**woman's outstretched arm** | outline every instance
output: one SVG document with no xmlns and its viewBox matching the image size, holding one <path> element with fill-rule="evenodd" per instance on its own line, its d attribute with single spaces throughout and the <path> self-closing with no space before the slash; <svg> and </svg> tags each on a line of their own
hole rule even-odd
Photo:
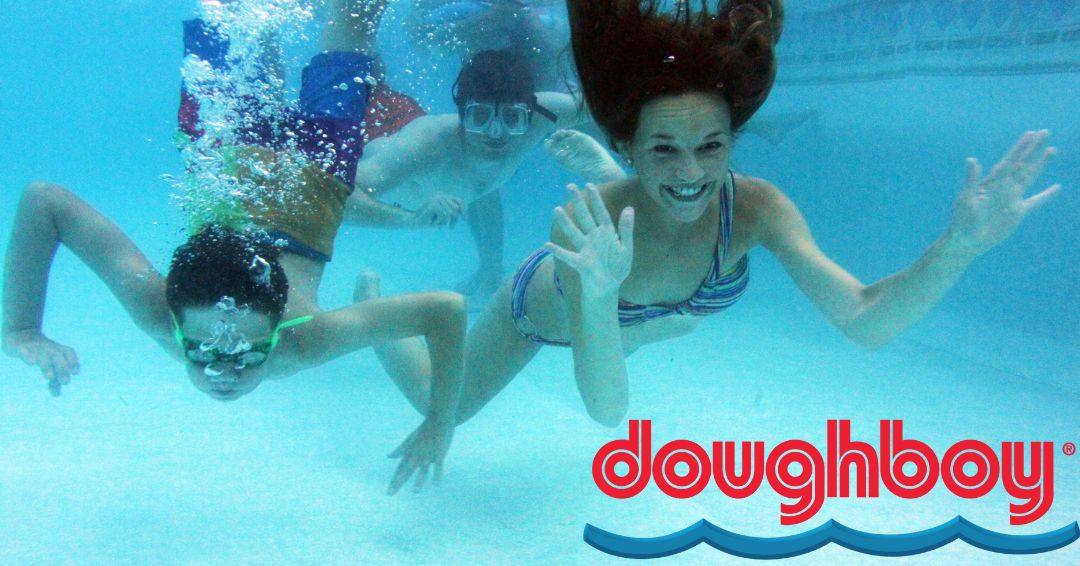
<svg viewBox="0 0 1080 566">
<path fill-rule="evenodd" d="M 1036 179 L 1054 150 L 1046 145 L 1048 132 L 1028 132 L 984 179 L 978 162 L 968 159 L 968 180 L 956 203 L 953 221 L 949 228 L 913 266 L 870 285 L 865 285 L 824 255 L 814 241 L 805 221 L 793 203 L 774 187 L 762 181 L 750 181 L 747 191 L 758 207 L 759 231 L 762 242 L 781 262 L 800 288 L 824 314 L 854 342 L 869 348 L 881 347 L 920 319 L 952 288 L 973 260 L 1012 234 L 1026 214 L 1043 204 L 1061 188 L 1056 185 L 1025 199 L 1025 192 Z"/>
<path fill-rule="evenodd" d="M 69 191 L 57 185 L 34 183 L 25 189 L 20 200 L 6 254 L 3 295 L 3 352 L 40 368 L 55 393 L 59 391 L 58 385 L 67 383 L 71 374 L 78 372 L 79 364 L 74 351 L 49 339 L 44 335 L 42 325 L 49 273 L 56 250 L 62 244 L 70 249 L 104 282 L 143 331 L 166 347 L 170 344 L 169 313 L 165 298 L 165 281 L 130 239 L 113 223 Z"/>
</svg>

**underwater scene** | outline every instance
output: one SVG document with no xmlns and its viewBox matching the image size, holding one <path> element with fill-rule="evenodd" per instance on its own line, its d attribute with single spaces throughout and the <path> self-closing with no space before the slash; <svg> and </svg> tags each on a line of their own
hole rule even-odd
<svg viewBox="0 0 1080 566">
<path fill-rule="evenodd" d="M 643 557 L 674 564 L 796 563 L 1073 564 L 1080 562 L 1080 248 L 1080 2 L 1071 0 L 350 0 L 0 0 L 0 239 L 4 247 L 0 400 L 0 564 L 609 564 Z"/>
</svg>

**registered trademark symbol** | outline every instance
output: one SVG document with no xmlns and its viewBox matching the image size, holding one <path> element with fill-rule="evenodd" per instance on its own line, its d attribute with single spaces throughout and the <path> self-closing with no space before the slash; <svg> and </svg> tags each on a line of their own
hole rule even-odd
<svg viewBox="0 0 1080 566">
<path fill-rule="evenodd" d="M 1076 452 L 1076 445 L 1072 442 L 1066 442 L 1062 447 L 1063 453 L 1067 456 L 1073 456 Z"/>
</svg>

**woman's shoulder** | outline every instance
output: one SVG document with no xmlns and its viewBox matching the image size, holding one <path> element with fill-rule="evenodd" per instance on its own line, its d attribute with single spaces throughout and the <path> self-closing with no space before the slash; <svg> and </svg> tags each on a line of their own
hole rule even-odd
<svg viewBox="0 0 1080 566">
<path fill-rule="evenodd" d="M 744 215 L 748 217 L 757 217 L 772 207 L 784 197 L 782 193 L 776 186 L 764 179 L 745 175 L 735 174 L 734 210 L 737 215 Z"/>
<path fill-rule="evenodd" d="M 735 174 L 736 186 L 733 209 L 736 224 L 740 224 L 744 226 L 752 226 L 756 236 L 761 236 L 761 230 L 769 229 L 770 221 L 784 217 L 783 212 L 794 205 L 778 187 L 765 179 Z"/>
</svg>

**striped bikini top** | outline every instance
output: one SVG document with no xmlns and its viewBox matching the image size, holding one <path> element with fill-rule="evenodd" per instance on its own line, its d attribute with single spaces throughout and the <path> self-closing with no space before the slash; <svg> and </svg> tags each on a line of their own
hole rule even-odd
<svg viewBox="0 0 1080 566">
<path fill-rule="evenodd" d="M 620 299 L 618 307 L 619 322 L 622 327 L 634 326 L 655 319 L 676 314 L 700 316 L 706 316 L 720 312 L 735 303 L 745 292 L 749 283 L 748 268 L 748 257 L 744 255 L 729 271 L 723 272 L 722 267 L 728 252 L 731 234 L 735 181 L 734 174 L 730 173 L 731 183 L 726 185 L 720 196 L 720 231 L 717 243 L 714 247 L 712 267 L 698 288 L 690 298 L 677 304 L 640 305 Z M 556 273 L 555 282 L 561 295 L 562 289 Z"/>
</svg>

